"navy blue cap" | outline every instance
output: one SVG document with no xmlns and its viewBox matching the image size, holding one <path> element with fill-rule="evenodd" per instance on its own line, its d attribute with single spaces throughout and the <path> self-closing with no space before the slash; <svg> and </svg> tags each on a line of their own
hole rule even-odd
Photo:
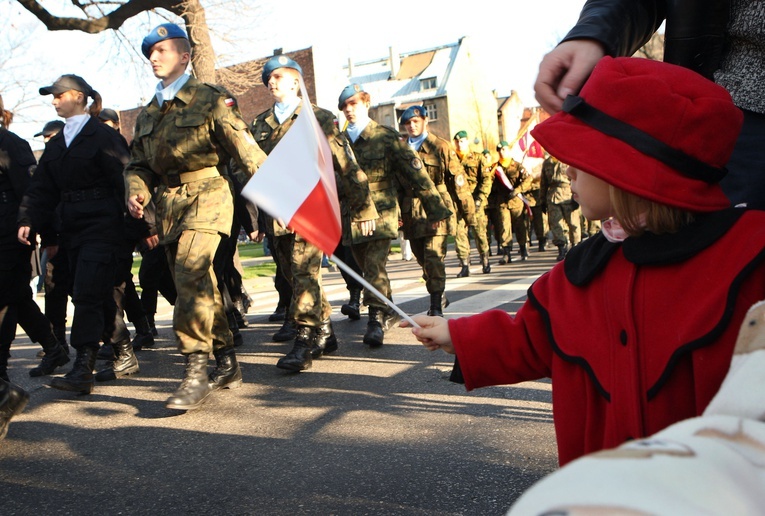
<svg viewBox="0 0 765 516">
<path fill-rule="evenodd" d="M 55 121 L 50 121 L 45 124 L 41 132 L 35 133 L 34 137 L 44 136 L 46 137 L 54 135 L 60 131 L 65 125 L 63 121 L 57 120 L 53 120 Z"/>
<path fill-rule="evenodd" d="M 412 118 L 415 117 L 427 118 L 427 112 L 424 107 L 419 105 L 414 105 L 416 106 L 411 106 L 405 110 L 401 117 L 401 124 L 404 124 Z"/>
<path fill-rule="evenodd" d="M 343 89 L 339 97 L 338 103 L 338 107 L 341 111 L 347 100 L 357 93 L 364 91 L 363 87 L 359 84 L 350 84 Z"/>
<path fill-rule="evenodd" d="M 119 117 L 118 113 L 114 110 L 109 108 L 104 108 L 99 112 L 98 118 L 103 121 L 110 121 L 119 124 Z"/>
<path fill-rule="evenodd" d="M 303 73 L 301 66 L 292 59 L 284 55 L 278 55 L 270 58 L 265 64 L 262 73 L 262 80 L 265 86 L 267 84 L 272 72 L 279 68 L 290 68 L 296 70 L 302 75 Z"/>
<path fill-rule="evenodd" d="M 155 44 L 168 39 L 189 39 L 185 31 L 177 25 L 172 23 L 166 23 L 157 26 L 145 37 L 142 43 L 141 49 L 144 56 L 149 60 L 151 53 L 151 49 Z"/>
</svg>

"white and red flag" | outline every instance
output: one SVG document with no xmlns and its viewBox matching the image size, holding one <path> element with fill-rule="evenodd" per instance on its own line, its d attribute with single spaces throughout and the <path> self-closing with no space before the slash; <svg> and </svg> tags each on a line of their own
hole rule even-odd
<svg viewBox="0 0 765 516">
<path fill-rule="evenodd" d="M 267 159 L 243 189 L 242 195 L 275 218 L 279 219 L 307 241 L 315 245 L 329 256 L 333 254 L 341 238 L 341 217 L 331 151 L 326 136 L 317 121 L 301 77 L 302 108 L 294 123 L 269 155 Z"/>
</svg>

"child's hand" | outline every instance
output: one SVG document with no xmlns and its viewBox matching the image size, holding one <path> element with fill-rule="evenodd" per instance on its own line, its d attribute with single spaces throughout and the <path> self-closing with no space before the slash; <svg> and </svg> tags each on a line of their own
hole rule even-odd
<svg viewBox="0 0 765 516">
<path fill-rule="evenodd" d="M 439 348 L 450 354 L 455 354 L 452 343 L 447 320 L 441 317 L 434 317 L 422 315 L 417 315 L 412 317 L 422 328 L 417 328 L 413 327 L 412 331 L 415 336 L 428 350 L 432 351 Z M 412 327 L 408 322 L 402 321 L 400 327 Z"/>
</svg>

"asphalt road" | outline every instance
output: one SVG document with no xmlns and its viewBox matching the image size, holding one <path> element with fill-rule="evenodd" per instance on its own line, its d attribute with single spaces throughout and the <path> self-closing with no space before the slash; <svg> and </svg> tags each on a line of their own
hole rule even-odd
<svg viewBox="0 0 765 516">
<path fill-rule="evenodd" d="M 333 322 L 341 344 L 338 353 L 314 362 L 311 371 L 287 375 L 274 364 L 292 345 L 269 341 L 280 324 L 266 322 L 277 301 L 270 279 L 247 282 L 254 304 L 247 316 L 251 326 L 243 330 L 244 345 L 236 350 L 246 382 L 241 388 L 214 393 L 202 409 L 186 413 L 165 409 L 164 400 L 175 390 L 183 374 L 183 357 L 176 352 L 171 329 L 171 307 L 162 303 L 157 318 L 160 331 L 155 347 L 138 353 L 141 370 L 139 375 L 97 386 L 92 395 L 79 396 L 49 388 L 49 378 L 29 378 L 39 347 L 20 334 L 14 342 L 9 370 L 12 379 L 32 394 L 25 412 L 13 420 L 7 438 L 0 443 L 0 515 L 43 514 L 154 514 L 272 515 L 314 514 L 489 515 L 502 514 L 529 485 L 557 467 L 549 380 L 465 392 L 464 387 L 447 381 L 453 359 L 442 352 L 427 353 L 405 328 L 390 329 L 383 348 L 370 349 L 362 343 L 366 320 L 348 321 L 338 310 L 348 297 L 339 273 L 325 271 L 324 284 L 334 308 Z M 541 253 L 533 249 L 529 261 L 494 267 L 487 276 L 475 265 L 469 278 L 454 278 L 459 269 L 453 251 L 447 258 L 449 318 L 497 307 L 514 313 L 533 279 L 553 265 L 556 249 Z M 394 254 L 389 261 L 395 300 L 408 314 L 428 309 L 428 299 L 416 261 L 406 262 Z"/>
</svg>

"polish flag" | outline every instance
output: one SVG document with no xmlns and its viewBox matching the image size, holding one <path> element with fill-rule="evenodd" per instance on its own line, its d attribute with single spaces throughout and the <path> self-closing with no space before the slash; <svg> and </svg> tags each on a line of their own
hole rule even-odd
<svg viewBox="0 0 765 516">
<path fill-rule="evenodd" d="M 332 156 L 327 138 L 316 119 L 301 76 L 300 83 L 302 101 L 300 113 L 292 126 L 269 155 L 267 159 L 243 189 L 242 194 L 273 217 L 279 219 L 307 241 L 315 245 L 329 256 L 333 254 L 341 238 L 341 218 Z"/>
</svg>

